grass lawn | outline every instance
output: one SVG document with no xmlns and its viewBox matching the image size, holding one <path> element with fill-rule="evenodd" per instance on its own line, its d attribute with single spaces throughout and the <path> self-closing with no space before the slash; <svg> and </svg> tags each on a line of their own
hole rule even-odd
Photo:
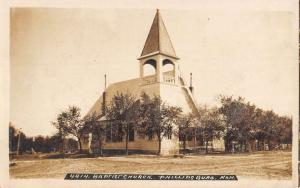
<svg viewBox="0 0 300 188">
<path fill-rule="evenodd" d="M 235 154 L 209 155 L 187 156 L 183 158 L 165 157 L 138 155 L 107 157 L 73 159 L 69 158 L 61 159 L 30 159 L 16 160 L 16 165 L 10 167 L 10 174 L 11 178 L 56 178 L 63 179 L 66 173 L 129 173 L 152 174 L 187 174 L 200 175 L 229 174 L 236 175 L 240 179 L 248 178 L 271 179 L 291 179 L 292 173 L 292 155 L 290 151 L 266 151 L 247 154 Z"/>
</svg>

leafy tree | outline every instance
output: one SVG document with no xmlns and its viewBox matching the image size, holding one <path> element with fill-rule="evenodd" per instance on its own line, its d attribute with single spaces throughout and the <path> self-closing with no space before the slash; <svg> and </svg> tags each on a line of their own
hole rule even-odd
<svg viewBox="0 0 300 188">
<path fill-rule="evenodd" d="M 184 114 L 177 118 L 177 122 L 176 123 L 178 128 L 175 132 L 175 134 L 179 136 L 179 140 L 183 142 L 183 152 L 185 155 L 186 151 L 186 142 L 188 139 L 189 138 L 193 138 L 196 136 L 195 133 L 195 126 L 197 118 L 191 113 L 187 114 Z"/>
<path fill-rule="evenodd" d="M 58 135 L 59 146 L 58 149 L 60 152 L 64 152 L 65 145 L 64 147 L 64 145 L 65 141 L 64 143 L 65 137 L 70 133 L 67 133 L 67 132 L 64 127 L 65 127 L 66 122 L 68 118 L 68 113 L 65 111 L 61 112 L 61 113 L 57 115 L 56 121 L 52 122 L 51 121 L 52 125 L 58 130 L 57 136 Z"/>
<path fill-rule="evenodd" d="M 218 111 L 225 117 L 226 126 L 225 145 L 226 151 L 230 151 L 230 146 L 233 141 L 237 141 L 240 145 L 241 150 L 245 145 L 245 150 L 248 151 L 249 141 L 257 141 L 257 150 L 264 150 L 267 143 L 268 149 L 272 150 L 275 144 L 279 145 L 281 143 L 287 142 L 291 142 L 292 134 L 292 123 L 291 119 L 284 116 L 280 116 L 276 114 L 271 110 L 266 111 L 256 107 L 248 102 L 246 103 L 242 96 L 235 99 L 233 97 L 221 96 L 221 106 Z"/>
<path fill-rule="evenodd" d="M 138 120 L 139 120 L 139 101 L 133 95 L 126 93 L 127 94 L 120 93 L 122 94 L 118 93 L 112 98 L 112 100 L 106 111 L 108 119 L 112 121 L 116 124 L 121 126 L 122 133 L 125 134 L 125 150 L 127 156 L 128 154 L 129 131 L 134 131 L 134 130 Z"/>
<path fill-rule="evenodd" d="M 46 153 L 50 152 L 52 148 L 49 141 L 50 140 L 49 137 L 40 136 L 36 136 L 38 137 L 35 137 L 34 145 L 34 149 L 35 151 L 40 152 Z"/>
<path fill-rule="evenodd" d="M 237 141 L 239 142 L 240 146 L 240 151 L 249 151 L 250 149 L 249 144 L 249 140 L 251 140 L 253 139 L 253 135 L 251 134 L 251 130 L 252 130 L 254 125 L 255 109 L 256 108 L 255 105 L 251 105 L 248 101 L 248 103 L 242 103 L 241 108 L 241 121 L 238 125 L 238 132 Z M 243 148 L 244 145 L 244 150 Z"/>
<path fill-rule="evenodd" d="M 277 124 L 276 131 L 277 133 L 281 133 L 276 135 L 280 138 L 279 139 L 278 141 L 281 143 L 290 144 L 292 143 L 292 118 L 286 117 L 279 117 L 278 126 Z"/>
<path fill-rule="evenodd" d="M 260 109 L 256 109 L 254 121 L 254 127 L 255 137 L 258 143 L 258 150 L 263 150 L 266 142 L 268 140 L 269 145 L 270 143 L 270 139 L 272 139 L 275 137 L 271 134 L 276 134 L 274 131 L 276 120 L 275 114 L 271 111 L 264 111 Z"/>
<path fill-rule="evenodd" d="M 161 144 L 162 140 L 164 137 L 168 137 L 170 139 L 173 132 L 173 127 L 176 123 L 177 119 L 182 111 L 182 109 L 178 107 L 170 106 L 164 103 L 159 96 L 155 96 L 152 98 L 145 94 L 142 94 L 141 98 L 141 109 L 140 116 L 143 119 L 139 122 L 142 127 L 142 129 L 144 132 L 148 137 L 152 137 L 154 135 L 157 137 L 158 141 L 158 150 L 157 154 L 160 155 L 161 153 Z"/>
<path fill-rule="evenodd" d="M 73 152 L 78 150 L 78 145 L 77 141 L 72 138 L 68 138 L 67 141 L 67 147 L 69 151 Z"/>
<path fill-rule="evenodd" d="M 18 143 L 17 131 L 14 126 L 13 126 L 11 122 L 9 124 L 9 151 L 16 151 L 17 149 L 17 141 Z"/>
<path fill-rule="evenodd" d="M 240 97 L 239 96 L 236 100 L 231 96 L 232 97 L 221 96 L 221 105 L 223 105 L 219 108 L 219 112 L 225 117 L 226 126 L 225 131 L 225 151 L 228 152 L 231 148 L 232 150 L 232 143 L 233 141 L 237 141 L 240 145 L 240 149 L 241 151 L 243 145 L 247 146 L 248 144 L 249 137 L 249 133 L 251 129 L 251 123 L 255 109 L 255 106 L 250 105 L 245 103 L 244 98 Z"/>
<path fill-rule="evenodd" d="M 102 157 L 103 153 L 102 147 L 103 143 L 102 142 L 104 138 L 105 134 L 105 127 L 99 123 L 100 117 L 99 115 L 96 115 L 96 113 L 93 113 L 93 114 L 84 118 L 84 120 L 83 120 L 86 125 L 90 127 L 90 130 L 92 130 L 94 135 L 97 136 L 99 151 L 100 149 L 100 154 Z"/>
<path fill-rule="evenodd" d="M 26 137 L 26 135 L 21 131 L 16 129 L 12 123 L 10 121 L 9 126 L 9 150 L 10 152 L 18 150 L 18 142 L 20 143 L 19 147 L 19 154 L 21 154 L 27 151 L 31 151 L 32 146 L 33 146 L 32 142 L 32 138 L 30 137 Z"/>
<path fill-rule="evenodd" d="M 201 134 L 201 136 L 204 140 L 205 146 L 205 152 L 208 153 L 208 142 L 213 140 L 214 139 L 218 139 L 222 137 L 224 133 L 225 127 L 222 117 L 219 112 L 217 108 L 209 109 L 205 108 L 200 110 L 200 117 L 197 124 L 196 123 L 196 127 L 198 130 L 197 132 Z"/>
<path fill-rule="evenodd" d="M 60 134 L 61 133 L 57 133 L 53 135 L 49 138 L 49 143 L 51 147 L 51 150 L 57 152 L 55 151 L 59 151 L 60 148 L 62 143 L 62 138 Z"/>
<path fill-rule="evenodd" d="M 266 136 L 263 142 L 265 145 L 265 140 L 268 145 L 269 148 L 269 150 L 271 145 L 270 144 L 271 140 L 273 140 L 276 138 L 274 137 L 277 133 L 275 128 L 277 123 L 278 117 L 273 111 L 265 111 L 263 118 L 264 116 L 263 124 L 261 125 L 265 126 L 263 128 L 266 134 L 265 134 Z"/>
<path fill-rule="evenodd" d="M 79 147 L 79 152 L 82 152 L 82 145 L 81 140 L 84 134 L 88 127 L 87 128 L 87 124 L 83 123 L 81 119 L 80 110 L 80 108 L 75 106 L 69 106 L 69 108 L 65 111 L 64 111 L 59 114 L 58 115 L 57 120 L 54 124 L 60 133 L 61 134 L 64 136 L 69 134 L 73 136 L 77 139 Z"/>
</svg>

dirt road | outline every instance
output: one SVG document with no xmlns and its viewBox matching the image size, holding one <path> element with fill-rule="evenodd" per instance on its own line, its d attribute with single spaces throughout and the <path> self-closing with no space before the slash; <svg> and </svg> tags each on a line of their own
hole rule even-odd
<svg viewBox="0 0 300 188">
<path fill-rule="evenodd" d="M 187 156 L 183 158 L 163 157 L 151 156 L 133 155 L 126 157 L 124 156 L 96 158 L 66 159 L 51 159 L 29 160 L 16 161 L 17 165 L 10 167 L 10 174 L 12 178 L 64 178 L 66 173 L 132 173 L 155 174 L 185 174 L 202 175 L 225 174 L 232 174 L 237 175 L 239 179 L 246 178 L 273 179 L 291 179 L 292 171 L 292 159 L 291 152 L 278 151 L 274 152 L 261 152 L 250 154 L 238 154 L 216 155 Z"/>
</svg>

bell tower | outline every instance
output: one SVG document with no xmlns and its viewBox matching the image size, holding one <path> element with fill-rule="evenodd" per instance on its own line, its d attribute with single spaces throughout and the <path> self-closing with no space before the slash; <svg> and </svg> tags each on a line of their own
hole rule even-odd
<svg viewBox="0 0 300 188">
<path fill-rule="evenodd" d="M 163 21 L 159 10 L 157 9 L 155 16 L 148 35 L 143 49 L 140 57 L 138 58 L 140 67 L 140 77 L 143 81 L 144 84 L 165 83 L 174 85 L 178 85 L 179 79 L 179 71 L 178 62 L 179 58 L 177 57 L 171 41 Z M 144 67 L 147 63 L 155 68 L 155 75 L 144 77 Z M 173 65 L 173 70 L 164 72 L 163 70 L 164 66 L 168 65 L 169 64 Z"/>
</svg>

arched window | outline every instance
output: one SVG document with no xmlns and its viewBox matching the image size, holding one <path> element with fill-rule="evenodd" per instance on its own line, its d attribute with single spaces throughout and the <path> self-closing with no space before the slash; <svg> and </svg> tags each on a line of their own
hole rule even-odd
<svg viewBox="0 0 300 188">
<path fill-rule="evenodd" d="M 165 59 L 164 61 L 163 59 L 162 66 L 163 64 L 162 68 L 163 78 L 163 82 L 168 83 L 174 84 L 175 82 L 175 65 L 171 60 L 167 59 Z"/>
<path fill-rule="evenodd" d="M 144 63 L 143 68 L 143 72 L 144 74 L 142 75 L 146 76 L 153 75 L 156 73 L 156 61 L 152 59 L 148 60 Z"/>
<path fill-rule="evenodd" d="M 168 72 L 176 70 L 175 69 L 175 65 L 171 60 L 167 59 L 163 60 L 163 63 L 162 72 Z"/>
</svg>

